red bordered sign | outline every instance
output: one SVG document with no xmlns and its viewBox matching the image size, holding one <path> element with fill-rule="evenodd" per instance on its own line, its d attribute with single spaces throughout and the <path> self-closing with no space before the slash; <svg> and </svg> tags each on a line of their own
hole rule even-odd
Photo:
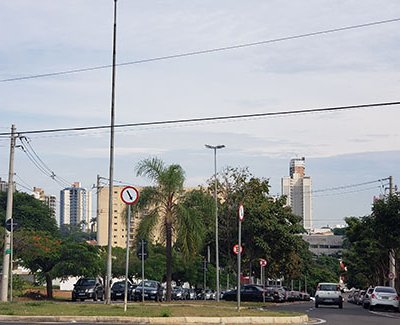
<svg viewBox="0 0 400 325">
<path fill-rule="evenodd" d="M 120 194 L 121 199 L 125 204 L 130 205 L 136 204 L 139 198 L 139 193 L 137 189 L 132 186 L 127 186 L 123 188 Z"/>
</svg>

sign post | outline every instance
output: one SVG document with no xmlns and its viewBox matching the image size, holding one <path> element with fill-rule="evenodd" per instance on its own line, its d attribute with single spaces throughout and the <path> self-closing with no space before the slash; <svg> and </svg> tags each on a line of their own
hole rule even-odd
<svg viewBox="0 0 400 325">
<path fill-rule="evenodd" d="M 241 279 L 241 254 L 242 250 L 241 241 L 241 224 L 244 219 L 244 208 L 242 204 L 239 205 L 238 214 L 239 219 L 238 224 L 238 230 L 239 228 L 238 235 L 238 248 L 237 259 L 238 269 L 237 290 L 237 311 L 240 311 L 240 307 L 241 299 L 240 295 L 241 291 L 241 285 L 240 281 Z"/>
<path fill-rule="evenodd" d="M 127 310 L 127 306 L 128 284 L 128 280 L 129 258 L 129 242 L 130 238 L 131 216 L 131 205 L 136 204 L 139 198 L 139 194 L 136 188 L 131 186 L 127 186 L 121 190 L 121 199 L 127 206 L 127 220 L 126 251 L 126 260 L 125 277 L 125 281 L 124 304 L 124 312 L 128 311 Z"/>
<path fill-rule="evenodd" d="M 261 281 L 263 288 L 263 302 L 265 303 L 265 270 L 265 266 L 267 265 L 267 261 L 265 259 L 261 259 L 259 260 L 260 268 L 260 273 Z"/>
</svg>

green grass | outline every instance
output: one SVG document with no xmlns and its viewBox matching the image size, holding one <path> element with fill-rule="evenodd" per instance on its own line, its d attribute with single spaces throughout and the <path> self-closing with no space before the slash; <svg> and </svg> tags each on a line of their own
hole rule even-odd
<svg viewBox="0 0 400 325">
<path fill-rule="evenodd" d="M 41 301 L 28 302 L 22 302 L 0 303 L 0 315 L 11 315 L 30 316 L 35 315 L 40 316 L 119 316 L 142 317 L 182 317 L 186 316 L 211 317 L 252 316 L 297 316 L 301 314 L 297 313 L 279 312 L 273 310 L 274 308 L 261 309 L 262 306 L 269 306 L 261 303 L 242 303 L 240 313 L 236 309 L 236 302 L 221 302 L 217 304 L 216 302 L 199 302 L 183 303 L 179 302 L 165 303 L 129 303 L 127 307 L 127 312 L 124 312 L 124 303 L 113 303 L 112 305 L 71 302 Z"/>
</svg>

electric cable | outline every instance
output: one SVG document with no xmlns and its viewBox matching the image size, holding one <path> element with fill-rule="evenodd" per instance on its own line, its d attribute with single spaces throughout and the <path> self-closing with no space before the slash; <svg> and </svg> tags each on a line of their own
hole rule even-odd
<svg viewBox="0 0 400 325">
<path fill-rule="evenodd" d="M 235 115 L 231 115 L 211 117 L 195 118 L 171 120 L 135 123 L 119 124 L 115 125 L 115 128 L 122 128 L 143 126 L 156 125 L 156 126 L 170 124 L 177 124 L 199 122 L 203 122 L 223 120 L 232 120 L 245 119 L 259 117 L 265 118 L 269 117 L 280 116 L 299 115 L 303 114 L 333 112 L 356 109 L 371 108 L 394 106 L 400 105 L 400 101 L 394 101 L 390 102 L 386 102 L 354 105 L 306 109 L 289 110 L 283 111 L 260 113 L 256 113 Z M 19 131 L 19 134 L 38 134 L 49 133 L 66 132 L 83 131 L 103 129 L 108 129 L 112 127 L 109 125 L 101 125 L 99 126 L 73 127 L 69 128 L 48 129 L 38 130 Z M 10 131 L 5 133 L 0 133 L 0 136 L 11 136 Z"/>
<path fill-rule="evenodd" d="M 349 30 L 357 29 L 390 23 L 396 22 L 400 21 L 400 18 L 390 19 L 355 25 L 341 27 L 319 31 L 295 35 L 260 41 L 229 46 L 208 49 L 162 56 L 126 62 L 116 64 L 116 66 L 124 66 L 147 63 L 180 58 L 200 55 L 232 50 L 256 46 L 303 38 L 326 34 L 334 33 Z M 0 83 L 19 81 L 24 80 L 58 76 L 63 75 L 86 72 L 110 68 L 113 66 L 109 64 L 98 66 L 74 69 L 48 73 L 39 74 L 17 77 L 2 79 L 0 79 Z"/>
</svg>

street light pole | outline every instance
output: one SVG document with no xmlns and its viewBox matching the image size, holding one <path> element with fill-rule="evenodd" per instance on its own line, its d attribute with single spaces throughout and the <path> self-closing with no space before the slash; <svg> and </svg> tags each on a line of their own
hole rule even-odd
<svg viewBox="0 0 400 325">
<path fill-rule="evenodd" d="M 106 291 L 105 304 L 111 304 L 111 294 L 112 272 L 112 238 L 113 240 L 112 232 L 113 210 L 113 184 L 114 162 L 114 142 L 115 114 L 115 92 L 116 58 L 116 43 L 117 11 L 117 0 L 114 0 L 114 7 L 113 30 L 113 43 L 112 66 L 112 76 L 111 99 L 111 114 L 110 137 L 110 151 L 109 174 L 109 186 L 108 201 L 109 205 L 108 210 L 108 235 L 107 258 L 107 264 L 106 283 L 105 287 Z"/>
<path fill-rule="evenodd" d="M 216 286 L 217 292 L 216 299 L 219 303 L 220 295 L 219 271 L 219 250 L 218 229 L 218 210 L 217 189 L 217 170 L 216 155 L 217 149 L 221 149 L 225 147 L 225 145 L 218 145 L 214 146 L 206 144 L 205 147 L 214 151 L 214 179 L 215 185 L 214 190 L 215 212 L 215 239 L 216 245 L 215 243 L 216 253 Z"/>
</svg>

